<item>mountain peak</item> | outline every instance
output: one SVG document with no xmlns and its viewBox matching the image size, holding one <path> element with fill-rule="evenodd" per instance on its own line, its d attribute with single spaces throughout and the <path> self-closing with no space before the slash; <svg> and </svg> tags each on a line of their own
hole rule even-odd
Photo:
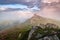
<svg viewBox="0 0 60 40">
<path fill-rule="evenodd" d="M 38 14 L 34 14 L 34 16 L 40 16 Z"/>
<path fill-rule="evenodd" d="M 52 19 L 48 19 L 40 16 L 37 14 L 35 14 L 31 17 L 33 18 L 28 19 L 25 23 L 26 24 L 31 25 L 33 25 L 31 26 L 36 25 L 34 26 L 42 24 L 51 23 L 55 24 L 60 25 L 58 21 Z"/>
<path fill-rule="evenodd" d="M 32 18 L 39 18 L 40 19 L 42 17 L 37 14 L 34 14 Z"/>
</svg>

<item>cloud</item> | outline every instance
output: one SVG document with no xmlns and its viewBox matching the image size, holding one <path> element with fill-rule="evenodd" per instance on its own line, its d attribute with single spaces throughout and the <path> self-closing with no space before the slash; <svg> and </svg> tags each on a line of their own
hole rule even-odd
<svg viewBox="0 0 60 40">
<path fill-rule="evenodd" d="M 36 6 L 35 6 L 31 8 L 26 7 L 28 6 L 17 5 L 19 4 L 15 5 L 11 6 L 13 5 L 1 5 L 0 8 L 0 12 L 4 12 L 13 11 L 19 11 L 19 10 L 21 11 L 26 10 L 24 11 L 28 10 L 31 11 L 35 11 L 35 12 L 39 10 L 41 10 Z M 16 8 L 16 6 L 17 6 L 17 7 Z M 20 7 L 19 8 L 19 6 L 20 6 Z"/>
<path fill-rule="evenodd" d="M 47 3 L 58 2 L 60 1 L 58 0 L 42 0 L 42 2 Z"/>
<path fill-rule="evenodd" d="M 29 9 L 30 8 L 31 8 L 35 6 L 39 7 L 40 11 L 39 14 L 40 14 L 45 17 L 54 18 L 59 19 L 60 15 L 59 17 L 60 13 L 59 15 L 60 11 L 60 0 L 12 0 L 14 1 L 10 0 L 0 0 L 0 4 L 20 4 L 27 5 Z M 47 13 L 46 14 L 46 12 L 47 12 Z"/>
<path fill-rule="evenodd" d="M 8 11 L 12 11 L 21 10 L 23 9 L 17 8 L 10 8 L 0 7 L 0 12 Z"/>
<path fill-rule="evenodd" d="M 0 10 L 0 12 L 6 12 L 13 11 L 11 12 L 15 11 L 22 10 L 24 9 L 16 8 L 7 8 L 1 7 Z"/>
<path fill-rule="evenodd" d="M 39 7 L 41 6 L 40 11 L 38 12 L 40 16 L 42 16 L 48 18 L 59 20 L 60 20 L 60 15 L 59 17 L 60 13 L 60 1 L 58 0 L 41 0 L 43 1 L 41 5 L 39 3 L 40 6 Z M 44 1 L 45 1 L 45 2 L 44 3 Z"/>
<path fill-rule="evenodd" d="M 29 0 L 0 0 L 0 4 L 26 4 L 29 5 L 26 3 L 32 2 Z"/>
<path fill-rule="evenodd" d="M 0 0 L 0 4 L 21 4 L 29 6 L 27 7 L 32 7 L 37 4 L 38 4 L 38 2 L 42 1 L 40 0 Z"/>
<path fill-rule="evenodd" d="M 24 9 L 16 8 L 8 8 L 0 7 L 0 14 L 3 12 L 10 12 L 13 11 L 11 12 L 16 11 L 22 10 Z"/>
<path fill-rule="evenodd" d="M 6 20 L 11 21 L 11 20 L 13 21 L 17 20 L 16 21 L 20 20 L 18 21 L 22 22 L 32 17 L 34 15 L 32 13 L 34 12 L 28 11 L 19 11 L 21 10 L 17 11 L 18 10 L 14 11 L 6 11 L 8 12 L 4 11 L 6 12 L 1 12 L 0 15 L 0 22 L 2 22 Z"/>
<path fill-rule="evenodd" d="M 22 4 L 30 2 L 35 2 L 37 0 L 0 0 L 0 4 L 12 4 L 16 3 L 14 4 L 18 3 L 18 4 L 22 3 Z"/>
<path fill-rule="evenodd" d="M 60 7 L 58 6 L 54 7 L 50 6 L 47 6 L 45 7 L 37 13 L 39 14 L 39 15 L 43 17 L 49 18 L 53 19 L 60 20 L 60 15 L 59 17 L 60 13 Z"/>
<path fill-rule="evenodd" d="M 19 11 L 21 10 L 17 11 L 18 10 L 14 11 L 9 11 L 5 12 L 7 11 L 1 13 L 0 11 L 0 26 L 4 26 L 2 27 L 2 31 L 4 27 L 4 29 L 10 28 L 10 26 L 15 26 L 13 25 L 18 24 L 24 22 L 28 19 L 32 17 L 33 16 L 33 12 L 29 11 Z"/>
<path fill-rule="evenodd" d="M 0 11 L 6 10 L 8 8 L 0 8 Z"/>
<path fill-rule="evenodd" d="M 60 2 L 60 0 L 0 0 L 0 4 L 21 4 L 26 5 L 30 8 L 34 7 L 35 6 L 39 7 L 39 8 L 45 5 L 45 4 L 42 3 L 49 3 L 58 2 L 56 3 Z"/>
</svg>

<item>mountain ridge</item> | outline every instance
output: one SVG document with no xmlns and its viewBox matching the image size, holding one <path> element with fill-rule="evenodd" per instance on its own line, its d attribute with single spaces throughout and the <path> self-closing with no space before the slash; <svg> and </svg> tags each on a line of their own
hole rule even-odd
<svg viewBox="0 0 60 40">
<path fill-rule="evenodd" d="M 23 23 L 25 23 L 25 26 L 27 24 L 32 25 L 35 26 L 33 25 L 45 24 L 50 23 L 55 24 L 59 26 L 60 26 L 60 21 L 59 21 L 52 19 L 42 17 L 36 14 L 34 14 L 33 17 L 32 17 Z"/>
</svg>

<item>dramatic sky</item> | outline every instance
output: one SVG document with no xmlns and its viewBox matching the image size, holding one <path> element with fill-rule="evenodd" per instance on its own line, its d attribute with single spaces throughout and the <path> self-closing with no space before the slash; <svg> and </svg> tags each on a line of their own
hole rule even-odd
<svg viewBox="0 0 60 40">
<path fill-rule="evenodd" d="M 37 6 L 34 6 L 33 8 L 31 5 L 33 5 L 33 3 L 34 1 L 32 2 L 32 0 L 13 0 L 13 1 L 12 0 L 0 0 L 0 21 L 4 21 L 5 20 L 6 21 L 6 20 L 19 20 L 20 19 L 20 20 L 24 20 L 31 17 L 32 16 L 32 11 L 37 11 L 37 10 L 41 10 Z M 28 17 L 28 16 L 30 16 Z M 32 2 L 32 3 L 31 3 Z M 31 6 L 31 7 L 30 6 Z M 31 8 L 32 7 L 32 8 Z"/>
<path fill-rule="evenodd" d="M 52 19 L 59 20 L 60 22 L 60 0 L 0 0 L 0 26 L 4 26 L 2 27 L 0 27 L 0 30 L 2 28 L 6 28 L 6 26 L 7 26 L 8 29 L 9 26 L 6 25 L 11 24 L 10 25 L 11 27 L 14 23 L 19 22 L 19 23 L 23 22 L 28 19 L 32 17 L 35 13 L 43 17 L 49 18 Z"/>
<path fill-rule="evenodd" d="M 23 20 L 24 20 L 31 17 L 32 17 L 35 12 L 41 16 L 54 19 L 59 20 L 60 20 L 60 0 L 0 0 L 0 21 L 7 20 L 20 20 L 18 19 Z M 29 16 L 30 17 L 28 17 L 28 16 Z"/>
</svg>

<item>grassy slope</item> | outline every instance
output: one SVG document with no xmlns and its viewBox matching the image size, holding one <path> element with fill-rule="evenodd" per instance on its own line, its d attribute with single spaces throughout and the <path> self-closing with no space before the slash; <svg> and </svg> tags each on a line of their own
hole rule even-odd
<svg viewBox="0 0 60 40">
<path fill-rule="evenodd" d="M 55 20 L 46 18 L 41 17 L 37 15 L 34 15 L 33 17 L 25 22 L 25 24 L 36 25 L 40 24 L 40 23 L 44 24 L 49 23 L 55 24 L 59 26 L 60 26 L 60 21 Z"/>
<path fill-rule="evenodd" d="M 17 29 L 17 26 L 13 28 L 8 29 L 1 32 L 0 33 L 0 39 L 3 40 L 17 40 L 18 37 L 20 33 L 24 32 L 25 31 L 30 29 L 32 27 L 28 26 L 22 25 L 24 26 L 20 26 L 21 28 L 18 27 Z"/>
</svg>

